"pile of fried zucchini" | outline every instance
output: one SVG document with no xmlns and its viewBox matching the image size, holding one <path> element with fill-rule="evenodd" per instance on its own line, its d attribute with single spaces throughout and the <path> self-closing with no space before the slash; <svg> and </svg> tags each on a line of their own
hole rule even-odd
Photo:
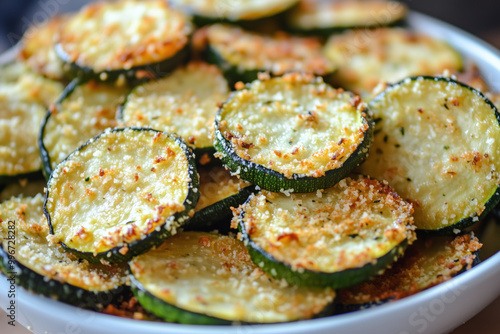
<svg viewBox="0 0 500 334">
<path fill-rule="evenodd" d="M 478 73 L 448 44 L 410 30 L 405 26 L 406 6 L 394 1 L 350 1 L 320 2 L 308 0 L 250 1 L 122 0 L 91 3 L 77 12 L 57 17 L 25 32 L 17 59 L 0 67 L 0 269 L 5 275 L 15 274 L 17 284 L 33 292 L 84 308 L 141 319 L 196 324 L 235 324 L 288 322 L 349 312 L 404 298 L 450 279 L 478 263 L 481 244 L 473 232 L 500 200 L 500 116 L 496 107 L 477 87 L 492 95 Z"/>
</svg>

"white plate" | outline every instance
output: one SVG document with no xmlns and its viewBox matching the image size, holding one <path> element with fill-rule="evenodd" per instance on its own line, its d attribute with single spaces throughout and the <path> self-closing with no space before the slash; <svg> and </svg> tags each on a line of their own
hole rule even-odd
<svg viewBox="0 0 500 334">
<path fill-rule="evenodd" d="M 27 292 L 21 288 L 16 288 L 16 313 L 17 321 L 37 333 L 104 333 L 195 333 L 212 334 L 247 333 L 251 334 L 336 333 L 382 333 L 386 334 L 443 333 L 451 330 L 469 319 L 500 295 L 500 251 L 471 270 L 443 284 L 402 300 L 371 309 L 343 315 L 291 323 L 269 325 L 237 326 L 232 327 L 187 325 L 139 321 L 104 315 L 78 308 Z M 495 91 L 500 91 L 500 52 L 482 41 L 458 29 L 418 13 L 410 13 L 409 24 L 416 30 L 446 41 L 452 45 L 466 57 L 477 63 L 482 74 Z M 4 276 L 0 281 L 0 306 L 5 310 L 9 302 L 7 298 L 8 285 Z"/>
</svg>

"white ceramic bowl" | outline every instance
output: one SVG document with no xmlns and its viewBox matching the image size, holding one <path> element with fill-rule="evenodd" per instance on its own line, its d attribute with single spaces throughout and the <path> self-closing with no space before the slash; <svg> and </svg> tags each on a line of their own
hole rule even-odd
<svg viewBox="0 0 500 334">
<path fill-rule="evenodd" d="M 381 333 L 385 334 L 442 333 L 448 332 L 469 319 L 500 295 L 500 251 L 471 270 L 445 283 L 405 299 L 374 308 L 353 313 L 312 320 L 281 324 L 225 327 L 217 326 L 200 326 L 139 321 L 109 316 L 85 310 L 30 293 L 18 287 L 16 291 L 16 313 L 17 321 L 37 333 L 65 333 L 69 334 L 92 333 L 191 333 L 216 334 L 243 333 L 254 334 L 333 333 L 337 334 L 350 333 Z M 458 29 L 418 13 L 410 13 L 409 24 L 416 30 L 446 41 L 452 45 L 467 58 L 474 61 L 487 81 L 495 91 L 500 91 L 500 52 L 492 47 L 472 36 Z M 8 287 L 6 279 L 2 278 L 0 282 L 0 306 L 5 310 L 8 303 L 7 296 Z"/>
</svg>

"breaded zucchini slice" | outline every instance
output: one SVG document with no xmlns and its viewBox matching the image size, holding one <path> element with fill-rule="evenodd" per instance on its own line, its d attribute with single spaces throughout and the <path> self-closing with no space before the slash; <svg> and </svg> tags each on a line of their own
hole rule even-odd
<svg viewBox="0 0 500 334">
<path fill-rule="evenodd" d="M 376 276 L 369 280 L 352 287 L 338 290 L 336 305 L 337 312 L 343 313 L 379 305 L 388 302 L 395 301 L 414 294 L 449 280 L 455 276 L 470 269 L 479 262 L 479 249 L 483 246 L 473 234 L 464 234 L 464 235 L 445 237 L 421 237 L 407 249 L 403 257 L 396 262 L 381 275 Z"/>
<path fill-rule="evenodd" d="M 54 102 L 62 90 L 62 84 L 45 78 L 31 71 L 24 66 L 19 67 L 14 63 L 1 70 L 2 74 L 5 70 L 11 77 L 0 83 L 0 183 L 6 183 L 14 180 L 19 177 L 25 177 L 41 170 L 41 161 L 39 157 L 38 139 L 38 130 L 49 105 Z"/>
<path fill-rule="evenodd" d="M 201 25 L 223 21 L 227 22 L 242 23 L 250 22 L 264 18 L 274 16 L 292 7 L 298 3 L 298 0 L 276 0 L 272 1 L 262 0 L 177 0 L 171 0 L 172 4 L 184 12 L 193 16 L 194 21 L 197 25 Z"/>
<path fill-rule="evenodd" d="M 382 0 L 372 1 L 351 1 L 347 0 L 335 1 L 326 1 L 302 0 L 297 7 L 293 8 L 287 15 L 287 25 L 289 29 L 295 32 L 310 34 L 330 35 L 347 29 L 360 28 L 372 28 L 396 25 L 404 20 L 408 12 L 406 4 L 396 1 L 386 1 Z"/>
<path fill-rule="evenodd" d="M 47 217 L 51 234 L 67 250 L 92 262 L 103 259 L 110 262 L 123 262 L 158 245 L 167 237 L 176 233 L 177 229 L 190 217 L 199 197 L 198 184 L 198 175 L 195 167 L 193 154 L 182 140 L 177 137 L 151 129 L 125 128 L 106 131 L 88 142 L 71 154 L 55 168 L 48 182 L 44 211 Z"/>
<path fill-rule="evenodd" d="M 186 66 L 178 69 L 169 76 L 146 83 L 137 87 L 129 94 L 119 116 L 126 126 L 150 127 L 161 131 L 178 134 L 194 151 L 198 162 L 203 165 L 209 163 L 213 158 L 214 150 L 211 135 L 215 116 L 219 104 L 225 101 L 229 95 L 228 85 L 218 67 L 201 62 L 191 62 Z"/>
<path fill-rule="evenodd" d="M 355 30 L 332 36 L 328 41 L 324 50 L 327 57 L 338 67 L 338 71 L 333 74 L 333 82 L 342 87 L 362 94 L 369 93 L 380 83 L 395 83 L 409 76 L 424 75 L 440 75 L 444 70 L 457 71 L 462 70 L 462 59 L 458 52 L 445 42 L 408 30 L 397 28 L 381 28 L 372 30 Z"/>
<path fill-rule="evenodd" d="M 472 88 L 448 78 L 417 77 L 406 79 L 388 88 L 369 103 L 376 120 L 375 139 L 366 162 L 359 168 L 360 172 L 378 179 L 385 180 L 404 198 L 413 203 L 415 211 L 415 225 L 421 230 L 448 233 L 456 232 L 475 223 L 500 201 L 499 189 L 500 177 L 500 117 L 496 108 L 483 94 Z"/>
<path fill-rule="evenodd" d="M 54 47 L 59 35 L 60 29 L 66 20 L 68 16 L 56 16 L 39 25 L 35 25 L 26 31 L 22 38 L 22 47 L 19 53 L 19 59 L 24 62 L 34 71 L 46 77 L 56 80 L 60 80 L 64 79 L 64 64 L 57 55 Z"/>
<path fill-rule="evenodd" d="M 215 119 L 215 147 L 222 162 L 242 179 L 265 189 L 277 192 L 281 191 L 310 192 L 331 187 L 347 175 L 365 159 L 372 136 L 372 123 L 365 104 L 360 98 L 348 92 L 334 89 L 317 77 L 294 73 L 275 78 L 263 78 L 234 93 L 231 97 L 220 109 Z"/>
<path fill-rule="evenodd" d="M 112 81 L 123 75 L 127 79 L 140 79 L 154 75 L 162 75 L 169 72 L 188 57 L 188 44 L 193 28 L 188 18 L 180 12 L 171 8 L 167 1 L 159 0 L 142 1 L 138 0 L 124 0 L 120 1 L 91 3 L 69 18 L 62 28 L 56 46 L 56 52 L 63 61 L 71 65 L 71 74 L 79 76 Z"/>
<path fill-rule="evenodd" d="M 5 274 L 9 277 L 14 276 L 16 283 L 33 292 L 81 307 L 98 308 L 110 302 L 115 295 L 122 292 L 128 279 L 126 266 L 91 264 L 85 260 L 82 261 L 63 250 L 60 246 L 48 242 L 49 227 L 42 211 L 43 205 L 43 196 L 39 194 L 33 197 L 14 197 L 0 204 L 0 266 Z"/>
<path fill-rule="evenodd" d="M 293 284 L 305 286 L 327 286 L 335 288 L 347 287 L 365 281 L 385 268 L 401 255 L 406 248 L 415 238 L 411 204 L 404 201 L 388 186 L 367 177 L 358 176 L 345 178 L 334 187 L 311 194 L 280 194 L 263 191 L 251 197 L 239 209 L 233 221 L 241 229 L 241 236 L 248 248 L 253 261 L 266 272 L 275 278 L 284 279 Z"/>
<path fill-rule="evenodd" d="M 252 262 L 243 242 L 227 236 L 200 232 L 182 232 L 170 238 L 158 248 L 135 258 L 129 263 L 131 274 L 132 290 L 144 308 L 167 321 L 196 324 L 226 324 L 246 322 L 253 323 L 270 323 L 291 321 L 310 318 L 327 311 L 335 296 L 333 289 L 308 288 L 291 286 L 284 282 L 272 279 L 263 272 Z"/>
<path fill-rule="evenodd" d="M 183 230 L 193 230 L 210 231 L 216 229 L 220 232 L 227 231 L 230 227 L 230 221 L 232 217 L 232 213 L 231 208 L 235 208 L 244 203 L 252 193 L 256 191 L 255 187 L 238 179 L 223 167 L 216 166 L 212 168 L 198 168 L 200 184 L 199 188 L 200 192 L 200 198 L 195 208 L 195 212 L 192 218 L 185 225 Z"/>
<path fill-rule="evenodd" d="M 207 34 L 208 46 L 206 52 L 206 57 L 208 61 L 217 65 L 223 70 L 228 82 L 233 86 L 237 81 L 248 82 L 256 80 L 259 72 L 268 72 L 275 77 L 288 72 L 307 72 L 315 75 L 324 76 L 334 71 L 334 65 L 322 54 L 322 47 L 318 39 L 295 37 L 280 33 L 273 36 L 255 33 L 246 31 L 236 26 L 217 24 L 207 28 Z"/>
<path fill-rule="evenodd" d="M 47 179 L 54 168 L 72 152 L 81 146 L 88 140 L 103 132 L 106 128 L 113 128 L 117 126 L 116 114 L 118 108 L 123 102 L 130 89 L 126 86 L 120 86 L 92 81 L 81 83 L 77 78 L 65 88 L 65 90 L 55 106 L 48 111 L 41 127 L 39 143 L 44 173 Z"/>
</svg>

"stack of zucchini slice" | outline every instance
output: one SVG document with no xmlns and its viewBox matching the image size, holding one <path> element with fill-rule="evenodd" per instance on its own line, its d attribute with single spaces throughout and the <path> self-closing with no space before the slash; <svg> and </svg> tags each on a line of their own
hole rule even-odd
<svg viewBox="0 0 500 334">
<path fill-rule="evenodd" d="M 0 69 L 0 183 L 10 183 L 0 195 L 0 269 L 6 276 L 15 272 L 17 283 L 31 291 L 83 307 L 112 311 L 117 300 L 133 305 L 138 302 L 148 314 L 138 318 L 197 324 L 278 323 L 331 315 L 396 300 L 443 282 L 477 264 L 480 243 L 473 233 L 464 230 L 484 217 L 500 200 L 500 116 L 494 105 L 480 92 L 452 78 L 429 77 L 449 70 L 477 87 L 487 87 L 475 71 L 469 72 L 458 53 L 446 43 L 393 26 L 404 20 L 407 7 L 391 1 L 316 3 L 296 0 L 254 1 L 121 0 L 91 4 L 76 13 L 52 19 L 24 36 L 18 60 Z M 19 179 L 43 169 L 46 180 Z M 288 32 L 264 34 L 269 23 Z M 258 25 L 259 33 L 246 29 Z M 198 47 L 203 53 L 191 55 Z"/>
</svg>

